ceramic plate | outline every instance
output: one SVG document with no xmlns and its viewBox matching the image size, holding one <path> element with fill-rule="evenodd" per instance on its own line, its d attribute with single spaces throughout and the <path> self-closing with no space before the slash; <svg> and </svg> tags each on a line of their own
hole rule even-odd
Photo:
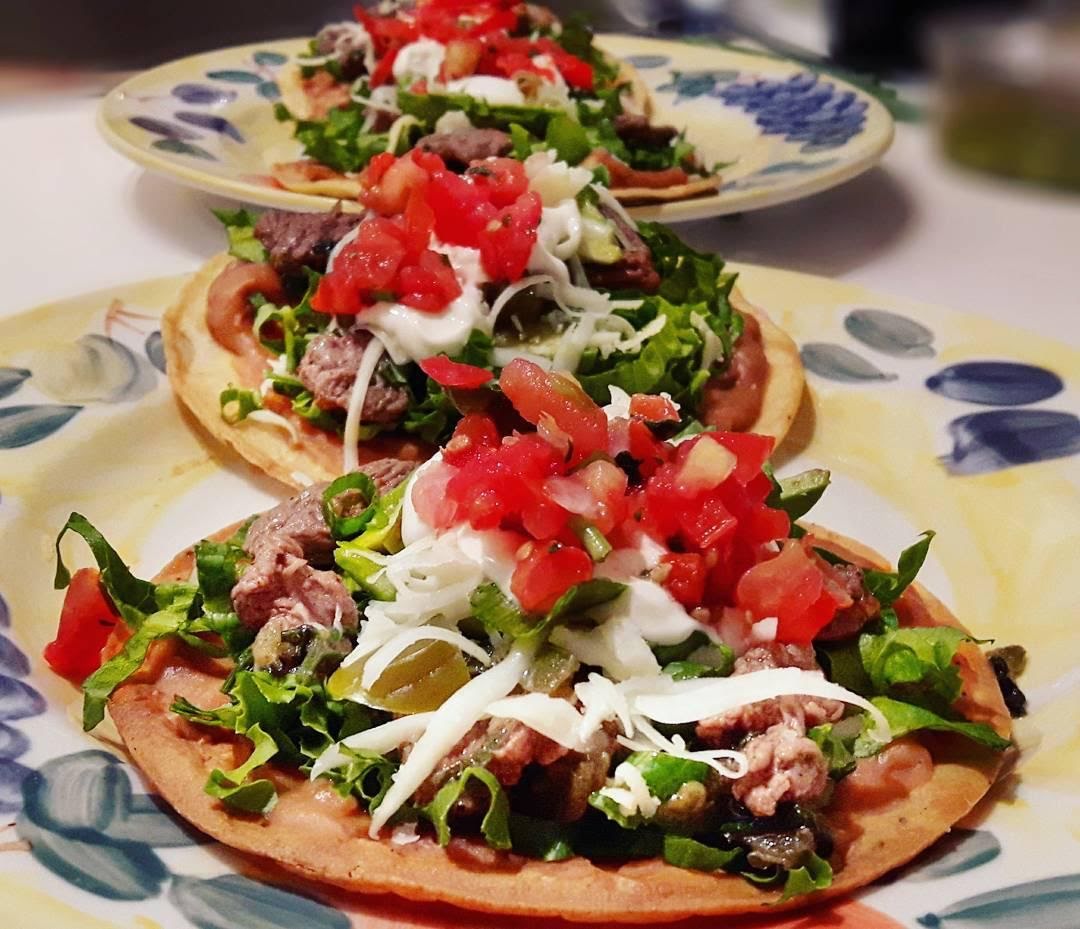
<svg viewBox="0 0 1080 929">
<path fill-rule="evenodd" d="M 1080 549 L 1080 351 L 994 323 L 812 277 L 751 267 L 743 269 L 743 289 L 796 337 L 808 369 L 808 396 L 778 466 L 782 474 L 810 465 L 830 467 L 835 483 L 814 515 L 817 520 L 894 555 L 926 527 L 939 531 L 923 579 L 981 635 L 1029 648 L 1029 667 L 1022 680 L 1032 713 L 1016 727 L 1024 753 L 1017 773 L 994 789 L 994 799 L 901 875 L 812 917 L 777 918 L 766 925 L 844 929 L 1029 929 L 1080 926 L 1080 742 L 1075 721 L 1080 678 L 1080 626 L 1076 620 L 1076 554 Z M 43 667 L 40 652 L 55 630 L 62 595 L 52 589 L 54 536 L 72 509 L 87 515 L 147 577 L 185 544 L 269 504 L 272 489 L 222 450 L 208 449 L 175 408 L 164 377 L 158 318 L 180 281 L 166 278 L 47 306 L 5 321 L 0 360 L 0 527 L 5 543 L 0 582 L 0 913 L 18 914 L 17 929 L 293 929 L 496 926 L 532 929 L 555 924 L 475 916 L 446 908 L 271 885 L 265 863 L 231 853 L 176 822 L 113 745 L 85 736 L 71 716 L 77 691 Z M 69 564 L 87 564 L 87 550 L 73 541 L 64 545 Z"/>
<path fill-rule="evenodd" d="M 604 49 L 633 63 L 654 95 L 657 122 L 684 127 L 706 164 L 720 163 L 723 185 L 716 194 L 682 202 L 634 208 L 636 218 L 678 221 L 754 209 L 812 194 L 850 179 L 875 163 L 891 143 L 894 123 L 878 100 L 835 78 L 819 76 L 796 63 L 755 52 L 607 34 L 598 40 Z M 275 121 L 272 105 L 278 96 L 276 73 L 294 54 L 306 49 L 308 41 L 299 39 L 230 48 L 185 58 L 136 75 L 110 92 L 100 105 L 98 125 L 106 140 L 121 153 L 147 168 L 191 186 L 260 205 L 297 209 L 325 209 L 334 202 L 329 198 L 290 192 L 278 187 L 268 174 L 271 164 L 300 158 L 302 149 L 291 137 L 291 125 Z"/>
</svg>

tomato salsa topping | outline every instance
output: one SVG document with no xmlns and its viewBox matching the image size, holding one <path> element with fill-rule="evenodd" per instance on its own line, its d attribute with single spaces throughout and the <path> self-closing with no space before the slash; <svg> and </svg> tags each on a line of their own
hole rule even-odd
<svg viewBox="0 0 1080 929">
<path fill-rule="evenodd" d="M 386 152 L 375 156 L 361 175 L 364 191 L 361 200 L 373 213 L 358 226 L 354 237 L 340 248 L 328 273 L 324 275 L 310 303 L 317 312 L 354 316 L 379 302 L 396 302 L 430 313 L 439 313 L 463 292 L 447 255 L 432 248 L 433 238 L 446 245 L 479 249 L 482 270 L 493 281 L 512 282 L 522 278 L 535 243 L 542 214 L 540 195 L 529 190 L 524 165 L 510 158 L 492 158 L 473 161 L 463 176 L 452 173 L 438 155 L 416 150 L 398 159 Z"/>
<path fill-rule="evenodd" d="M 570 378 L 519 358 L 503 368 L 498 386 L 520 416 L 538 430 L 501 438 L 493 420 L 484 413 L 471 413 L 459 423 L 440 463 L 418 477 L 414 498 L 420 516 L 440 531 L 466 523 L 476 530 L 501 528 L 521 535 L 510 588 L 526 611 L 544 613 L 571 587 L 593 577 L 596 561 L 590 551 L 599 537 L 607 543 L 600 552 L 640 546 L 642 534 L 666 550 L 653 574 L 679 603 L 717 622 L 724 609 L 742 609 L 754 620 L 775 618 L 780 642 L 809 642 L 844 603 L 844 593 L 834 590 L 818 557 L 789 535 L 790 517 L 766 502 L 774 484 L 763 468 L 773 447 L 772 438 L 752 434 L 708 432 L 675 443 L 659 438 L 662 423 L 679 418 L 677 408 L 667 397 L 633 396 L 626 416 L 609 416 Z"/>
<path fill-rule="evenodd" d="M 442 81 L 459 79 L 474 75 L 510 77 L 520 73 L 534 74 L 548 81 L 555 81 L 557 73 L 572 88 L 591 91 L 594 86 L 593 68 L 588 62 L 571 53 L 548 36 L 514 36 L 523 27 L 522 4 L 504 0 L 428 0 L 410 13 L 400 11 L 384 16 L 373 14 L 360 5 L 354 6 L 354 15 L 371 37 L 378 64 L 371 76 L 371 87 L 392 82 L 393 61 L 402 48 L 421 39 L 430 39 L 446 45 L 446 56 L 439 76 Z"/>
</svg>

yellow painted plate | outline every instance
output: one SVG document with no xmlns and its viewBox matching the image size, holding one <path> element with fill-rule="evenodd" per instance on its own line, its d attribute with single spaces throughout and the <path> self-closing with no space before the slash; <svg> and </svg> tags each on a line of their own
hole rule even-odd
<svg viewBox="0 0 1080 929">
<path fill-rule="evenodd" d="M 813 518 L 892 555 L 930 527 L 939 531 L 922 578 L 980 635 L 1028 647 L 1031 662 L 1022 680 L 1032 713 L 1017 726 L 1023 756 L 1017 771 L 974 816 L 894 880 L 813 918 L 838 929 L 898 929 L 905 926 L 1000 929 L 1080 925 L 1080 740 L 1074 717 L 1080 690 L 1080 624 L 1076 620 L 1076 552 L 1080 550 L 1080 422 L 1076 416 L 1080 353 L 1062 344 L 991 322 L 805 275 L 751 267 L 741 269 L 743 290 L 797 338 L 808 370 L 808 390 L 799 418 L 776 463 L 781 476 L 811 465 L 831 468 L 834 483 Z M 504 929 L 554 929 L 554 924 L 472 915 L 446 908 L 304 888 L 191 832 L 173 819 L 115 747 L 84 735 L 70 715 L 77 691 L 48 671 L 39 657 L 56 626 L 62 595 L 52 589 L 53 539 L 72 509 L 98 526 L 145 577 L 185 544 L 268 505 L 277 491 L 222 449 L 208 448 L 178 410 L 168 390 L 158 331 L 160 313 L 179 288 L 179 277 L 121 287 L 47 306 L 5 320 L 0 353 L 0 655 L 0 909 L 18 929 L 293 929 L 492 926 Z M 87 564 L 85 547 L 65 541 L 68 564 Z M 770 924 L 788 929 L 809 925 L 799 916 Z"/>
<path fill-rule="evenodd" d="M 608 34 L 597 40 L 605 50 L 632 63 L 654 96 L 656 122 L 684 128 L 706 164 L 721 164 L 722 186 L 715 194 L 690 200 L 633 208 L 636 218 L 679 221 L 754 209 L 803 197 L 846 181 L 872 166 L 893 140 L 893 121 L 877 99 L 834 77 L 816 75 L 801 64 L 752 51 Z M 302 210 L 328 209 L 333 199 L 285 191 L 268 176 L 271 164 L 301 157 L 301 146 L 291 138 L 291 124 L 277 122 L 272 107 L 278 97 L 277 72 L 293 56 L 307 48 L 307 40 L 295 39 L 229 48 L 180 59 L 136 75 L 112 90 L 102 101 L 97 123 L 107 143 L 138 164 L 190 186 L 259 205 Z"/>
</svg>

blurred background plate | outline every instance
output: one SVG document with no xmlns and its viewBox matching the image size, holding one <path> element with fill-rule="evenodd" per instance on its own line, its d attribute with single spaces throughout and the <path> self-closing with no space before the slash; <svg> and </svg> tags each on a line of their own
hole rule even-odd
<svg viewBox="0 0 1080 929">
<path fill-rule="evenodd" d="M 876 163 L 893 139 L 893 119 L 877 99 L 835 77 L 817 73 L 810 66 L 751 49 L 703 43 L 696 44 L 605 34 L 597 39 L 602 48 L 633 63 L 655 97 L 654 121 L 685 128 L 705 164 L 720 163 L 723 183 L 718 193 L 686 201 L 633 208 L 636 218 L 679 221 L 744 211 L 800 198 L 849 180 Z M 291 125 L 277 122 L 272 108 L 278 97 L 277 73 L 291 56 L 306 48 L 306 39 L 253 44 L 196 55 L 140 73 L 114 88 L 101 103 L 97 125 L 110 145 L 135 162 L 186 185 L 254 204 L 302 210 L 327 209 L 332 199 L 280 190 L 267 175 L 272 163 L 300 158 L 301 148 L 291 137 Z"/>
<path fill-rule="evenodd" d="M 808 370 L 803 408 L 775 463 L 781 476 L 811 466 L 830 468 L 834 482 L 813 518 L 892 556 L 927 527 L 939 530 L 921 579 L 981 636 L 1028 647 L 1028 668 L 1021 680 L 1031 714 L 1017 722 L 1020 765 L 973 815 L 917 862 L 851 901 L 799 916 L 753 921 L 754 929 L 901 929 L 1063 929 L 1080 925 L 1080 744 L 1074 719 L 1080 685 L 1080 628 L 1076 616 L 1076 553 L 1080 548 L 1080 350 L 988 319 L 874 293 L 856 285 L 754 266 L 735 266 L 744 292 L 796 338 Z M 38 656 L 55 631 L 63 594 L 52 589 L 55 534 L 72 509 L 92 520 L 142 576 L 150 576 L 182 546 L 268 505 L 283 493 L 225 450 L 205 445 L 198 430 L 180 414 L 168 388 L 158 330 L 161 311 L 176 295 L 181 277 L 124 286 L 44 306 L 4 320 L 0 354 L 0 532 L 9 543 L 0 564 L 0 906 L 14 929 L 409 929 L 566 929 L 566 924 L 479 915 L 381 897 L 347 896 L 308 884 L 302 897 L 287 877 L 200 837 L 174 819 L 115 747 L 84 734 L 71 714 L 79 693 L 48 670 Z M 86 547 L 69 538 L 63 546 L 69 566 L 88 564 Z M 678 929 L 715 928 L 716 920 L 689 920 Z M 728 920 L 724 927 L 750 929 L 744 921 Z"/>
</svg>

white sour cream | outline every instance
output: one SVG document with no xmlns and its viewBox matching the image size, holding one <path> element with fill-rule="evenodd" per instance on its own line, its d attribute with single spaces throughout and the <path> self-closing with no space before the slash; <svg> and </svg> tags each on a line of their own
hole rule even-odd
<svg viewBox="0 0 1080 929">
<path fill-rule="evenodd" d="M 476 75 L 447 82 L 446 89 L 449 93 L 462 94 L 496 105 L 522 105 L 526 102 L 524 96 L 514 80 L 484 75 Z"/>
<path fill-rule="evenodd" d="M 392 67 L 393 76 L 397 81 L 409 83 L 423 79 L 432 82 L 437 79 L 446 54 L 445 45 L 431 39 L 424 38 L 404 46 L 399 50 Z"/>
<path fill-rule="evenodd" d="M 361 314 L 362 327 L 379 337 L 395 364 L 402 364 L 442 353 L 453 355 L 465 345 L 472 330 L 479 329 L 490 334 L 491 324 L 480 285 L 488 279 L 481 266 L 479 250 L 460 246 L 451 246 L 433 242 L 431 249 L 448 256 L 463 292 L 442 311 L 431 313 L 398 303 L 379 302 Z"/>
</svg>

